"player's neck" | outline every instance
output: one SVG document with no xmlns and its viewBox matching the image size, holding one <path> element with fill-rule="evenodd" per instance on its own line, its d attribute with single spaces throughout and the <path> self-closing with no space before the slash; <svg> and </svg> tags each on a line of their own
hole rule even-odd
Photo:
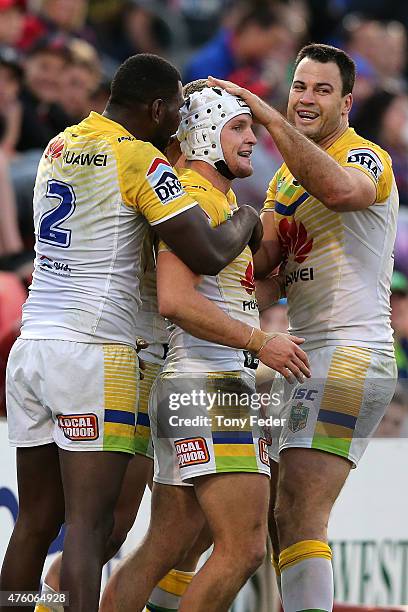
<svg viewBox="0 0 408 612">
<path fill-rule="evenodd" d="M 327 135 L 320 141 L 316 143 L 322 148 L 327 150 L 330 146 L 340 138 L 349 127 L 348 119 L 346 117 L 346 120 L 341 122 L 339 126 L 331 133 Z"/>
<path fill-rule="evenodd" d="M 102 113 L 102 115 L 119 124 L 137 139 L 148 141 L 150 140 L 150 134 L 146 128 L 146 122 L 135 120 L 134 113 L 131 114 L 123 109 L 113 105 L 108 105 Z"/>
<path fill-rule="evenodd" d="M 190 168 L 201 175 L 210 182 L 211 182 L 214 187 L 223 193 L 226 194 L 229 190 L 231 186 L 231 180 L 228 179 L 220 174 L 214 167 L 207 163 L 203 161 L 186 161 L 185 167 Z"/>
</svg>

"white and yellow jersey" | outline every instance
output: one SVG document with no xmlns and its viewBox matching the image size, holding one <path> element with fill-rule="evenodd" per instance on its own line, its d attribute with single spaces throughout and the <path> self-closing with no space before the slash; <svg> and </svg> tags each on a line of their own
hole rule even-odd
<svg viewBox="0 0 408 612">
<path fill-rule="evenodd" d="M 134 345 L 137 332 L 137 312 L 140 305 L 139 285 L 142 274 L 142 251 L 144 238 L 149 224 L 154 226 L 194 206 L 196 202 L 185 192 L 167 159 L 150 143 L 137 140 L 121 125 L 92 111 L 89 117 L 79 124 L 68 128 L 50 142 L 40 162 L 34 192 L 34 219 L 36 238 L 35 270 L 29 296 L 23 311 L 22 338 L 60 339 L 96 343 L 122 343 Z"/>
<path fill-rule="evenodd" d="M 330 345 L 354 345 L 392 352 L 392 331 L 390 323 L 390 283 L 393 266 L 393 253 L 398 205 L 398 196 L 389 155 L 378 146 L 357 135 L 350 127 L 326 150 L 341 166 L 356 168 L 363 172 L 374 182 L 377 192 L 376 203 L 361 211 L 340 213 L 329 210 L 298 183 L 285 164 L 280 167 L 269 186 L 264 211 L 274 211 L 274 219 L 284 258 L 285 283 L 288 300 L 290 328 L 291 332 L 306 339 L 308 348 Z"/>
<path fill-rule="evenodd" d="M 240 371 L 247 367 L 250 374 L 254 374 L 258 361 L 248 352 L 216 344 L 199 339 L 189 334 L 173 324 L 170 328 L 169 351 L 163 370 L 165 372 L 203 372 Z M 197 288 L 200 293 L 213 302 L 231 317 L 259 328 L 259 316 L 255 293 L 252 252 L 247 245 L 242 253 L 216 276 L 203 276 Z M 214 227 L 228 219 L 237 207 L 235 196 L 231 189 L 226 195 L 214 187 L 209 181 L 193 170 L 186 169 L 179 172 L 179 176 L 182 186 L 199 204 L 208 216 L 209 222 Z M 166 244 L 161 243 L 160 250 L 167 250 Z"/>
<path fill-rule="evenodd" d="M 149 344 L 148 348 L 139 352 L 141 358 L 151 363 L 162 365 L 167 352 L 168 338 L 168 332 L 166 320 L 158 313 L 156 271 L 156 257 L 155 257 L 153 232 L 149 231 L 144 241 L 143 256 L 143 277 L 140 284 L 140 289 L 141 305 L 137 315 L 136 326 L 136 335 L 146 340 Z"/>
</svg>

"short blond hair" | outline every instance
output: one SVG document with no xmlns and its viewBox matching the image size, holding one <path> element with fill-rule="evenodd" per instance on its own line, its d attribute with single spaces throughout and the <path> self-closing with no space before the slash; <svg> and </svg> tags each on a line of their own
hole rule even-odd
<svg viewBox="0 0 408 612">
<path fill-rule="evenodd" d="M 197 92 L 201 91 L 207 87 L 209 87 L 208 83 L 206 79 L 199 79 L 190 82 L 183 87 L 183 97 L 187 97 L 196 92 Z"/>
</svg>

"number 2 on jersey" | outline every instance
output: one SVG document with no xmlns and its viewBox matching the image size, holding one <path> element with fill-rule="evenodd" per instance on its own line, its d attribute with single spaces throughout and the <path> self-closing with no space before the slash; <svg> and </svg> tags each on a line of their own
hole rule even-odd
<svg viewBox="0 0 408 612">
<path fill-rule="evenodd" d="M 51 245 L 63 248 L 69 248 L 71 241 L 71 229 L 65 229 L 61 226 L 73 213 L 76 207 L 74 191 L 70 185 L 58 180 L 53 179 L 48 181 L 46 197 L 51 198 L 56 198 L 59 202 L 58 206 L 47 212 L 42 215 L 39 225 L 38 240 Z"/>
</svg>

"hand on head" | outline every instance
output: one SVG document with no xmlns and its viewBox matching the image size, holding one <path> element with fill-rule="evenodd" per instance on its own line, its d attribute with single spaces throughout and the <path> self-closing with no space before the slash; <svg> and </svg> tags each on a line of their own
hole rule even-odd
<svg viewBox="0 0 408 612">
<path fill-rule="evenodd" d="M 226 90 L 229 93 L 233 95 L 238 96 L 243 99 L 250 108 L 253 116 L 253 120 L 256 122 L 266 126 L 272 122 L 276 114 L 279 115 L 279 113 L 260 98 L 245 88 L 241 87 L 230 81 L 215 78 L 211 76 L 208 76 L 208 82 L 211 87 L 219 87 Z"/>
</svg>

